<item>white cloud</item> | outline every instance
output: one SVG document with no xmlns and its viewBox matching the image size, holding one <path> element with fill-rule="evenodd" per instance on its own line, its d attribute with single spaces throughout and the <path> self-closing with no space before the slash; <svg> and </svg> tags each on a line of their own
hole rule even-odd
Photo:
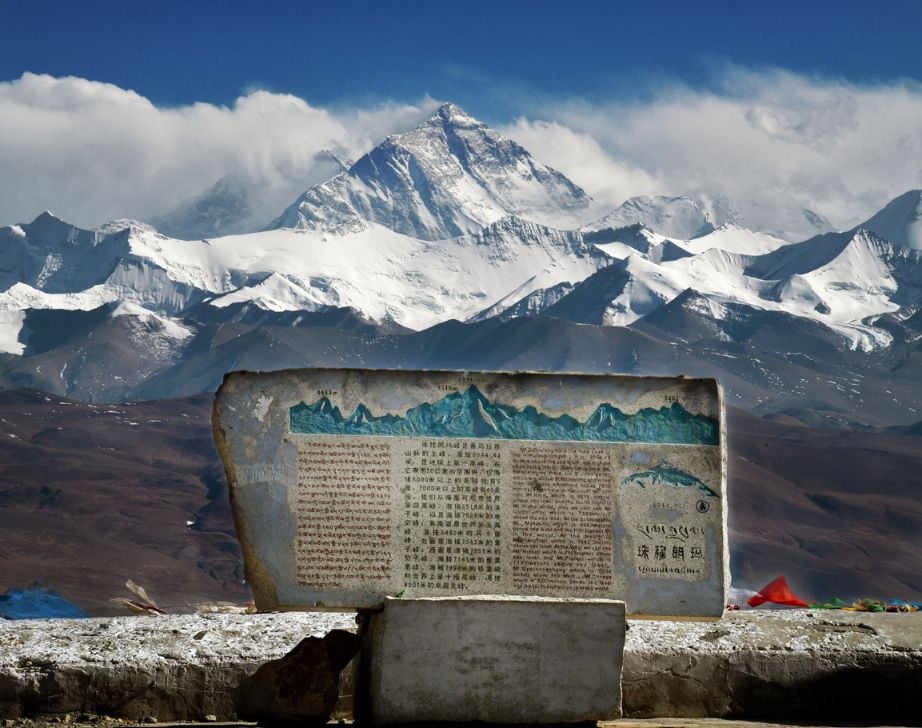
<svg viewBox="0 0 922 728">
<path fill-rule="evenodd" d="M 554 123 L 518 121 L 508 131 L 530 133 L 528 146 L 539 157 L 555 155 L 555 166 L 611 205 L 651 187 L 665 194 L 692 194 L 729 199 L 749 226 L 797 232 L 808 230 L 801 208 L 812 209 L 842 228 L 861 222 L 895 196 L 922 185 L 922 87 L 910 81 L 865 86 L 801 76 L 777 70 L 759 72 L 734 69 L 725 72 L 716 91 L 700 91 L 677 85 L 661 90 L 646 102 L 547 101 L 531 113 L 532 118 L 551 119 Z M 557 154 L 571 145 L 574 151 Z"/>
<path fill-rule="evenodd" d="M 646 171 L 617 161 L 588 133 L 576 131 L 557 122 L 532 121 L 520 116 L 513 124 L 501 128 L 502 133 L 520 143 L 543 162 L 562 172 L 583 187 L 597 202 L 596 213 L 601 216 L 608 212 L 615 204 L 631 196 L 657 193 L 659 189 L 658 181 Z"/>
<path fill-rule="evenodd" d="M 318 108 L 295 96 L 256 90 L 238 98 L 231 108 L 202 103 L 170 108 L 159 108 L 137 93 L 108 84 L 72 77 L 62 78 L 26 73 L 19 79 L 0 85 L 0 224 L 29 220 L 45 208 L 74 223 L 88 228 L 117 217 L 151 219 L 185 203 L 222 177 L 238 177 L 259 188 L 266 223 L 301 192 L 330 173 L 330 164 L 316 156 L 327 149 L 347 158 L 361 154 L 385 135 L 414 124 L 436 105 L 428 98 L 417 104 L 385 104 L 366 109 L 333 111 Z"/>
<path fill-rule="evenodd" d="M 501 129 L 541 160 L 563 171 L 598 200 L 601 212 L 636 194 L 693 194 L 734 206 L 751 227 L 798 232 L 810 230 L 800 208 L 812 209 L 841 228 L 857 223 L 906 190 L 922 186 L 922 87 L 906 80 L 863 86 L 771 70 L 724 70 L 710 91 L 670 85 L 639 101 L 556 99 L 535 93 L 520 117 Z M 0 224 L 26 221 L 45 208 L 87 228 L 117 217 L 154 218 L 190 200 L 222 176 L 241 178 L 258 191 L 255 215 L 268 222 L 302 191 L 331 173 L 330 161 L 316 156 L 326 149 L 353 160 L 388 134 L 411 127 L 437 105 L 427 96 L 412 104 L 393 103 L 322 109 L 294 96 L 259 90 L 248 92 L 228 107 L 201 103 L 169 108 L 156 106 L 136 92 L 85 79 L 27 74 L 0 87 Z"/>
</svg>

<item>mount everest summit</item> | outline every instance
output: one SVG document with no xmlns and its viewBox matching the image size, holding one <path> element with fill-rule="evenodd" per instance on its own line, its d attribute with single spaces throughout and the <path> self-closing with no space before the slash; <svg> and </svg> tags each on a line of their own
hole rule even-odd
<svg viewBox="0 0 922 728">
<path fill-rule="evenodd" d="M 364 230 L 369 223 L 424 240 L 439 240 L 476 232 L 511 214 L 555 227 L 574 227 L 580 212 L 589 206 L 590 200 L 584 191 L 558 172 L 537 162 L 521 146 L 495 133 L 454 104 L 443 104 L 432 117 L 410 132 L 393 135 L 334 178 L 305 192 L 270 227 L 312 230 Z"/>
<path fill-rule="evenodd" d="M 831 233 L 818 217 L 813 222 L 822 233 L 801 243 L 742 227 L 731 206 L 679 196 L 635 197 L 601 217 L 588 195 L 574 183 L 450 103 L 414 129 L 390 137 L 351 165 L 303 193 L 261 231 L 184 240 L 193 232 L 255 230 L 245 191 L 231 179 L 221 182 L 157 227 L 135 221 L 115 221 L 95 230 L 81 230 L 48 213 L 0 232 L 0 382 L 89 398 L 159 397 L 210 390 L 229 368 L 328 365 L 548 368 L 718 375 L 736 403 L 761 411 L 847 424 L 894 424 L 922 419 L 922 388 L 915 376 L 916 343 L 922 335 L 922 192 L 910 190 L 854 230 Z"/>
</svg>

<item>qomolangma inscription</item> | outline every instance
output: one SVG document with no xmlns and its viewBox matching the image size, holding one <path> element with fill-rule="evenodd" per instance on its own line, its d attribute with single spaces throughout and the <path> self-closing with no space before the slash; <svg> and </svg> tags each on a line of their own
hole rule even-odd
<svg viewBox="0 0 922 728">
<path fill-rule="evenodd" d="M 403 474 L 398 478 L 403 500 L 402 523 L 398 531 L 402 532 L 405 587 L 414 591 L 468 593 L 494 590 L 503 582 L 502 545 L 506 524 L 502 515 L 501 488 L 503 453 L 499 443 L 440 439 L 420 439 L 404 449 L 402 455 Z"/>
<path fill-rule="evenodd" d="M 262 375 L 228 375 L 215 407 L 215 430 L 231 483 L 235 516 L 259 607 L 373 607 L 387 595 L 511 594 L 625 599 L 629 613 L 705 616 L 719 614 L 724 606 L 727 575 L 722 408 L 719 390 L 714 381 L 579 375 L 339 370 L 302 370 Z"/>
</svg>

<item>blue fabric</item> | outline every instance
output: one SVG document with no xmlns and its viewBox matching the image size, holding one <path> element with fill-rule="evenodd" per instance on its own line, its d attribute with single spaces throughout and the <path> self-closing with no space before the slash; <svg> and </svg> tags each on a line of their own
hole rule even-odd
<svg viewBox="0 0 922 728">
<path fill-rule="evenodd" d="M 83 610 L 57 594 L 53 590 L 36 588 L 22 590 L 11 587 L 6 593 L 0 595 L 0 617 L 12 620 L 25 619 L 58 618 L 83 618 L 88 616 Z"/>
</svg>

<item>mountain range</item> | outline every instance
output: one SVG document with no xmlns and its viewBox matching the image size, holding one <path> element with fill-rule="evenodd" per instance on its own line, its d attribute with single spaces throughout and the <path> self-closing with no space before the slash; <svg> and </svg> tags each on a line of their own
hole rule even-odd
<svg viewBox="0 0 922 728">
<path fill-rule="evenodd" d="M 207 423 L 212 392 L 228 370 L 336 366 L 488 370 L 554 370 L 718 377 L 726 393 L 731 554 L 734 584 L 757 588 L 781 570 L 813 596 L 922 596 L 917 538 L 922 522 L 917 483 L 922 444 L 922 190 L 908 190 L 853 230 L 837 231 L 811 210 L 802 211 L 809 237 L 746 228 L 731 202 L 672 194 L 631 198 L 614 210 L 603 210 L 578 186 L 457 107 L 448 103 L 416 128 L 390 137 L 353 163 L 329 157 L 330 179 L 294 193 L 288 209 L 265 212 L 265 200 L 239 179 L 222 179 L 170 215 L 151 221 L 117 220 L 92 230 L 82 230 L 49 213 L 0 229 L 0 462 L 1 589 L 42 579 L 97 614 L 113 611 L 109 599 L 129 577 L 143 582 L 167 604 L 247 598 L 222 475 Z M 303 405 L 336 427 L 380 428 L 394 421 L 361 408 L 345 416 L 323 400 Z M 496 406 L 469 391 L 443 403 L 438 415 L 472 427 Z M 615 411 L 603 410 L 593 425 L 615 424 Z"/>
<path fill-rule="evenodd" d="M 184 239 L 207 229 L 236 230 L 251 215 L 244 187 L 225 179 L 166 221 L 158 221 L 174 238 L 143 222 L 119 219 L 94 230 L 80 230 L 46 211 L 31 222 L 0 227 L 0 387 L 30 386 L 87 400 L 168 397 L 213 390 L 227 369 L 317 365 L 563 369 L 718 376 L 733 404 L 764 414 L 782 414 L 809 422 L 859 427 L 907 424 L 922 419 L 922 391 L 915 361 L 922 328 L 922 191 L 908 191 L 852 231 L 829 231 L 827 222 L 805 210 L 818 235 L 798 241 L 747 228 L 728 202 L 705 201 L 679 195 L 635 197 L 599 217 L 598 207 L 579 186 L 452 104 L 445 104 L 416 128 L 390 137 L 324 182 L 309 188 L 271 222 L 240 234 Z"/>
<path fill-rule="evenodd" d="M 303 402 L 290 408 L 290 428 L 293 433 L 356 435 L 445 437 L 535 440 L 561 440 L 719 445 L 719 421 L 703 415 L 693 415 L 676 402 L 658 409 L 643 408 L 632 414 L 626 414 L 610 403 L 600 403 L 584 423 L 568 415 L 550 416 L 529 405 L 520 410 L 512 405 L 490 400 L 473 385 L 462 392 L 453 392 L 432 403 L 426 402 L 413 407 L 403 415 L 387 414 L 376 416 L 361 402 L 347 418 L 325 395 L 309 405 Z"/>
</svg>

